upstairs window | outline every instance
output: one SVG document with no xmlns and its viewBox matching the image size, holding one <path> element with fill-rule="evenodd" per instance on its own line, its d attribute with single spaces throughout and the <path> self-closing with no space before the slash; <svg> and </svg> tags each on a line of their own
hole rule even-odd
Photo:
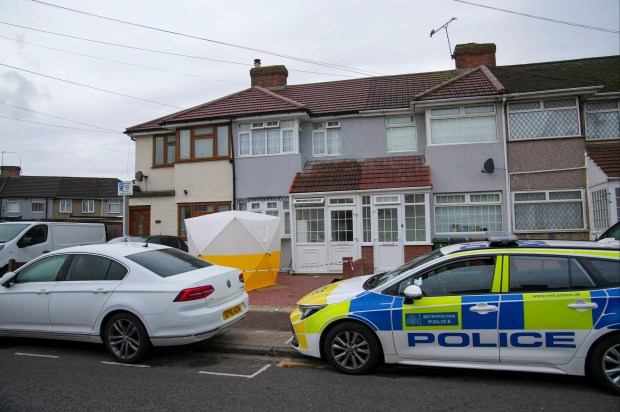
<svg viewBox="0 0 620 412">
<path fill-rule="evenodd" d="M 313 130 L 312 134 L 313 150 L 313 156 L 317 157 L 328 156 L 334 156 L 342 154 L 341 147 L 341 136 L 340 121 L 328 121 L 326 122 L 316 122 L 312 123 Z"/>
<path fill-rule="evenodd" d="M 72 200 L 70 199 L 60 199 L 59 202 L 59 212 L 62 213 L 72 213 Z"/>
<path fill-rule="evenodd" d="M 113 214 L 117 214 L 121 213 L 121 209 L 120 200 L 112 200 L 108 202 L 108 213 Z"/>
<path fill-rule="evenodd" d="M 520 140 L 555 137 L 567 137 L 580 136 L 579 115 L 577 105 L 577 100 L 573 98 L 568 99 L 518 102 L 508 104 L 508 131 L 510 140 Z"/>
<path fill-rule="evenodd" d="M 294 135 L 295 135 L 295 120 L 284 120 L 282 121 L 265 121 L 249 123 L 242 123 L 238 125 L 239 147 L 239 156 L 263 156 L 294 153 L 295 147 Z"/>
<path fill-rule="evenodd" d="M 430 111 L 431 144 L 454 144 L 484 142 L 497 141 L 495 105 L 485 105 L 483 106 L 466 106 L 432 109 Z"/>
<path fill-rule="evenodd" d="M 618 139 L 620 136 L 620 101 L 607 101 L 603 102 L 589 102 L 585 104 L 585 108 L 586 140 L 612 139 Z"/>
<path fill-rule="evenodd" d="M 229 158 L 229 125 L 211 125 L 178 130 L 178 148 L 177 161 L 192 161 L 203 160 L 224 159 Z"/>
<path fill-rule="evenodd" d="M 31 205 L 31 209 L 32 213 L 44 213 L 45 211 L 45 204 L 44 200 L 33 200 Z"/>
<path fill-rule="evenodd" d="M 16 199 L 7 199 L 6 204 L 6 212 L 9 213 L 20 213 L 20 201 Z"/>
<path fill-rule="evenodd" d="M 161 135 L 153 137 L 153 166 L 166 166 L 173 165 L 175 161 L 176 155 L 176 135 Z"/>
<path fill-rule="evenodd" d="M 94 213 L 95 209 L 95 201 L 91 199 L 84 199 L 86 200 L 82 200 L 82 213 Z"/>
<path fill-rule="evenodd" d="M 413 151 L 417 150 L 417 138 L 416 133 L 415 120 L 413 116 L 401 116 L 399 117 L 386 117 L 385 121 L 386 127 L 387 148 L 387 152 L 392 152 Z"/>
</svg>

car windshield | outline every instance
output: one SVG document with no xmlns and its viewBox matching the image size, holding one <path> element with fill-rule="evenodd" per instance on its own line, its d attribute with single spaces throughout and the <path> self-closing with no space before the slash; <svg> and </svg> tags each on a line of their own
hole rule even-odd
<svg viewBox="0 0 620 412">
<path fill-rule="evenodd" d="M 418 257 L 393 270 L 373 276 L 366 281 L 364 285 L 364 289 L 370 289 L 375 288 L 392 280 L 400 275 L 426 263 L 444 256 L 439 249 L 438 249 Z"/>
<path fill-rule="evenodd" d="M 155 249 L 126 256 L 128 259 L 144 267 L 150 271 L 162 277 L 167 277 L 211 266 L 212 264 L 204 260 L 184 252 L 177 249 Z"/>
<path fill-rule="evenodd" d="M 18 224 L 4 223 L 0 225 L 0 243 L 8 242 L 13 239 L 26 228 L 30 225 L 26 224 Z"/>
</svg>

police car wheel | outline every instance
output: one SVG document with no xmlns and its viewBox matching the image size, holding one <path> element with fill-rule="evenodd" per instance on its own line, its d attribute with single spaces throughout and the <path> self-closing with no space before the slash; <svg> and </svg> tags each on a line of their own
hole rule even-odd
<svg viewBox="0 0 620 412">
<path fill-rule="evenodd" d="M 598 383 L 609 391 L 620 396 L 620 334 L 614 334 L 600 341 L 593 350 L 589 359 L 589 370 L 590 376 L 598 382 Z"/>
<path fill-rule="evenodd" d="M 379 343 L 375 335 L 366 327 L 360 324 L 352 322 L 347 322 L 335 326 L 327 335 L 324 344 L 324 354 L 331 365 L 340 372 L 348 374 L 362 374 L 371 370 L 378 364 L 380 353 L 380 348 Z"/>
</svg>

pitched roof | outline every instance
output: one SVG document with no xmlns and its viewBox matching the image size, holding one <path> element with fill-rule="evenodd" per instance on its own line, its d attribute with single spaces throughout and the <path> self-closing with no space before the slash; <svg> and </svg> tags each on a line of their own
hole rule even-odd
<svg viewBox="0 0 620 412">
<path fill-rule="evenodd" d="M 615 143 L 597 144 L 588 144 L 586 147 L 587 154 L 608 177 L 613 177 L 620 178 L 620 142 L 613 142 Z"/>
<path fill-rule="evenodd" d="M 428 187 L 432 185 L 430 167 L 424 164 L 423 156 L 403 156 L 399 157 L 378 158 L 325 161 L 310 161 L 306 163 L 303 171 L 297 173 L 290 188 L 289 193 L 306 193 L 336 191 L 348 191 L 393 188 Z"/>
<path fill-rule="evenodd" d="M 412 101 L 495 95 L 505 93 L 517 93 L 602 86 L 601 92 L 620 92 L 620 55 L 593 58 L 540 63 L 490 67 L 482 66 L 464 73 L 460 70 L 454 70 L 396 75 L 317 83 L 293 85 L 267 89 L 259 87 L 252 87 L 207 103 L 151 121 L 127 128 L 126 133 L 157 130 L 159 126 L 181 122 L 225 119 L 243 116 L 296 111 L 304 111 L 314 116 L 354 113 L 365 111 L 409 108 Z"/>
<path fill-rule="evenodd" d="M 0 197 L 9 198 L 31 198 L 35 197 L 42 198 L 114 198 L 118 197 L 118 179 L 112 178 L 76 177 L 32 176 L 14 176 L 6 178 L 6 183 L 0 192 Z"/>
</svg>

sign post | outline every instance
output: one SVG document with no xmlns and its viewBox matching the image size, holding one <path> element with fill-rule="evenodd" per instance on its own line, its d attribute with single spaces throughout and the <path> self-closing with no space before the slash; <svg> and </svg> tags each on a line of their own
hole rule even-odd
<svg viewBox="0 0 620 412">
<path fill-rule="evenodd" d="M 123 197 L 123 234 L 126 238 L 128 236 L 129 226 L 129 211 L 128 196 L 133 195 L 133 181 L 127 181 L 125 182 L 118 182 L 118 195 Z"/>
</svg>

